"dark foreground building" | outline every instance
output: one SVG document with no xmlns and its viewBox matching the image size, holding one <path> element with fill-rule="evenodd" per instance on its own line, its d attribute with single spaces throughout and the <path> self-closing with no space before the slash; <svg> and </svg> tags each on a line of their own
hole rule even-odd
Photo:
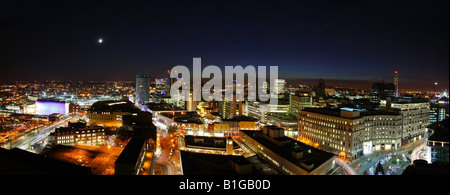
<svg viewBox="0 0 450 195">
<path fill-rule="evenodd" d="M 87 167 L 84 167 L 69 163 L 53 159 L 37 154 L 32 153 L 16 148 L 9 150 L 0 147 L 0 175 L 91 175 L 91 169 Z"/>
</svg>

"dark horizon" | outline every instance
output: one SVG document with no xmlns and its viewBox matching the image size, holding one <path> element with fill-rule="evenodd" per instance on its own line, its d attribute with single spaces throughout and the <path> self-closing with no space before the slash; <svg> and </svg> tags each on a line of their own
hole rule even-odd
<svg viewBox="0 0 450 195">
<path fill-rule="evenodd" d="M 319 79 L 324 79 L 326 83 L 350 87 L 369 88 L 376 82 L 393 83 L 393 72 L 398 69 L 400 90 L 433 90 L 433 82 L 439 82 L 438 89 L 448 89 L 449 65 L 449 1 L 439 0 L 429 2 L 415 1 L 255 1 L 236 2 L 216 1 L 191 1 L 187 2 L 173 1 L 155 2 L 151 1 L 131 3 L 127 1 L 42 1 L 30 2 L 4 1 L 0 4 L 0 83 L 19 81 L 48 80 L 64 80 L 133 81 L 136 74 L 147 74 L 152 78 L 167 77 L 166 70 L 177 65 L 192 67 L 192 57 L 202 57 L 202 66 L 216 65 L 224 70 L 224 66 L 279 66 L 279 77 L 288 80 L 316 84 Z"/>
</svg>

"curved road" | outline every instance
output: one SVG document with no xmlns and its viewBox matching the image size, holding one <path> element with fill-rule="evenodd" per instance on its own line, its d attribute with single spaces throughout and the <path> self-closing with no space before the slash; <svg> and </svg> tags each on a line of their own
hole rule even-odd
<svg viewBox="0 0 450 195">
<path fill-rule="evenodd" d="M 334 158 L 337 160 L 335 160 L 336 164 L 343 168 L 347 173 L 349 175 L 356 175 L 356 173 L 354 169 L 344 161 L 338 158 Z"/>
</svg>

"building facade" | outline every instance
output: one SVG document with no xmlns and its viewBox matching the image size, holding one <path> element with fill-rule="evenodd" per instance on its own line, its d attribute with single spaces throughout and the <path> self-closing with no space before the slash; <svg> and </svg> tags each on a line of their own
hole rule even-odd
<svg viewBox="0 0 450 195">
<path fill-rule="evenodd" d="M 311 93 L 303 92 L 302 93 L 298 93 L 292 94 L 289 96 L 289 112 L 291 115 L 298 116 L 299 113 L 302 109 L 313 106 L 312 105 L 312 96 L 309 94 Z"/>
<path fill-rule="evenodd" d="M 136 78 L 136 92 L 135 105 L 138 106 L 145 104 L 149 102 L 150 94 L 150 88 L 149 77 L 146 75 L 137 75 Z"/>
<path fill-rule="evenodd" d="M 448 99 L 447 97 L 443 97 L 441 98 L 435 102 L 430 104 L 430 119 L 429 124 L 441 121 L 449 117 L 449 108 Z"/>
<path fill-rule="evenodd" d="M 388 110 L 398 111 L 402 117 L 402 122 L 401 126 L 402 132 L 402 145 L 418 140 L 423 138 L 426 131 L 426 127 L 430 124 L 429 120 L 430 108 L 430 103 L 428 100 L 407 98 L 398 98 L 390 100 L 385 101 L 383 100 L 379 103 L 381 103 L 380 108 L 384 108 Z"/>
<path fill-rule="evenodd" d="M 369 154 L 373 151 L 382 149 L 383 150 L 397 149 L 402 146 L 403 134 L 402 130 L 403 118 L 399 112 L 379 111 L 365 111 L 345 108 L 341 109 L 308 108 L 301 111 L 299 115 L 299 137 L 300 141 L 347 159 L 355 159 L 365 154 Z"/>
<path fill-rule="evenodd" d="M 104 128 L 100 126 L 86 126 L 86 122 L 82 121 L 75 123 L 69 123 L 69 127 L 65 127 L 55 128 L 54 139 L 55 144 L 70 145 L 84 144 L 95 145 L 106 145 L 105 133 Z"/>
</svg>

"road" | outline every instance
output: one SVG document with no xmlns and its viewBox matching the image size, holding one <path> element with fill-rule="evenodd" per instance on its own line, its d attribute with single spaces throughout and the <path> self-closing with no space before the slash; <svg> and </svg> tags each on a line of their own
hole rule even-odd
<svg viewBox="0 0 450 195">
<path fill-rule="evenodd" d="M 370 154 L 366 155 L 347 164 L 351 166 L 355 170 L 359 166 L 358 170 L 356 172 L 357 175 L 364 175 L 370 168 L 374 169 L 375 166 L 382 160 L 386 161 L 387 156 L 393 156 L 392 160 L 388 161 L 388 164 L 385 165 L 385 167 L 389 167 L 391 165 L 392 161 L 398 158 L 402 160 L 404 156 L 407 160 L 407 162 L 402 162 L 402 164 L 399 171 L 394 174 L 401 174 L 406 167 L 413 162 L 414 159 L 420 158 L 424 158 L 424 151 L 422 150 L 423 146 L 423 138 L 413 143 L 408 144 L 404 146 L 399 150 L 390 150 L 382 151 L 384 150 L 375 151 Z M 411 155 L 407 152 L 414 151 Z"/>
<path fill-rule="evenodd" d="M 41 141 L 42 141 L 43 144 L 45 140 L 51 132 L 52 132 L 57 128 L 63 126 L 67 126 L 68 121 L 81 119 L 83 117 L 81 116 L 65 116 L 67 117 L 59 121 L 48 126 L 45 126 L 35 130 L 33 132 L 29 132 L 23 135 L 16 139 L 12 140 L 11 144 L 8 143 L 3 145 L 4 148 L 15 148 L 15 147 L 35 153 L 39 153 L 42 149 L 44 147 L 41 147 L 35 148 L 39 150 L 32 149 L 29 147 Z"/>
<path fill-rule="evenodd" d="M 412 151 L 411 158 L 412 161 L 420 159 L 426 160 L 428 161 L 428 160 L 426 156 L 426 151 L 424 145 L 425 144 L 421 144 L 421 145 L 417 147 Z M 431 162 L 427 162 L 430 163 L 431 163 Z"/>
<path fill-rule="evenodd" d="M 181 159 L 179 150 L 178 145 L 178 140 L 175 134 L 171 134 L 171 135 L 167 133 L 167 127 L 160 125 L 156 125 L 158 133 L 158 140 L 157 147 L 158 147 L 156 155 L 156 162 L 155 169 L 154 173 L 160 175 L 181 175 Z"/>
<path fill-rule="evenodd" d="M 349 175 L 356 175 L 356 173 L 354 169 L 344 161 L 336 157 L 336 164 L 343 168 L 347 173 Z"/>
</svg>

